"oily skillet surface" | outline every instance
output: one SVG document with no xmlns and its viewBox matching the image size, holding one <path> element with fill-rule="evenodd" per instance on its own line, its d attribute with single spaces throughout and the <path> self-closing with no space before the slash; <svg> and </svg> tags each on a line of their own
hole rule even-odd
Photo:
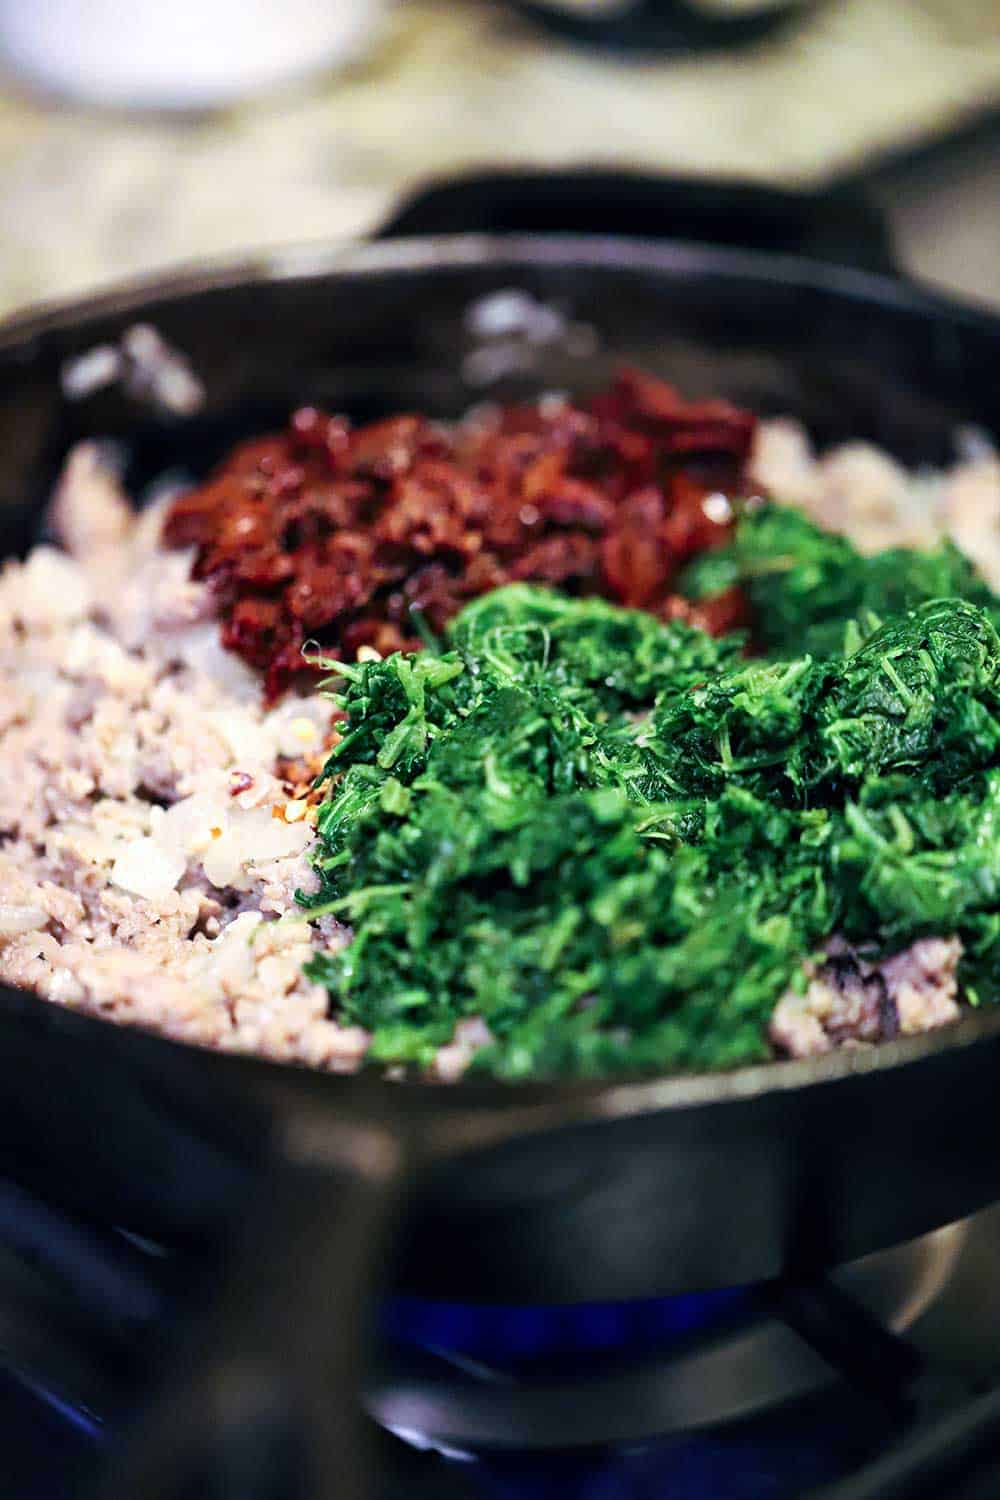
<svg viewBox="0 0 1000 1500">
<path fill-rule="evenodd" d="M 357 1500 L 375 1493 L 357 1405 L 366 1306 L 376 1283 L 439 1296 L 515 1303 L 646 1296 L 813 1272 L 961 1217 L 1000 1195 L 1000 1011 L 973 1016 L 946 1033 L 805 1063 L 779 1063 L 722 1076 L 511 1085 L 472 1080 L 452 1088 L 324 1076 L 197 1050 L 85 1017 L 9 989 L 0 992 L 1 1169 L 80 1213 L 170 1242 L 225 1238 L 236 1258 L 211 1313 L 176 1357 L 173 1381 L 109 1476 L 106 1496 L 169 1500 L 188 1494 L 197 1455 L 215 1462 L 252 1430 L 258 1457 L 271 1441 L 301 1464 L 301 1496 Z M 488 392 L 465 378 L 476 342 L 467 309 L 484 294 L 513 285 L 595 329 L 598 348 L 581 357 L 559 341 L 506 356 L 510 375 L 487 389 L 500 400 L 552 388 L 593 389 L 625 358 L 674 380 L 692 395 L 724 394 L 761 412 L 799 415 L 821 442 L 866 436 L 910 463 L 948 461 L 957 422 L 1000 430 L 1000 319 L 926 296 L 895 280 L 769 253 L 603 238 L 453 236 L 340 250 L 301 249 L 238 267 L 196 272 L 21 320 L 0 333 L 0 521 L 6 553 L 24 548 L 37 533 L 40 506 L 68 445 L 83 436 L 109 436 L 125 444 L 128 482 L 137 490 L 177 464 L 199 473 L 243 433 L 281 419 L 292 405 L 309 400 L 364 416 L 409 407 L 451 417 Z M 150 322 L 187 357 L 208 391 L 204 413 L 188 420 L 152 416 L 115 387 L 71 404 L 59 394 L 64 361 L 119 336 L 137 320 Z"/>
</svg>

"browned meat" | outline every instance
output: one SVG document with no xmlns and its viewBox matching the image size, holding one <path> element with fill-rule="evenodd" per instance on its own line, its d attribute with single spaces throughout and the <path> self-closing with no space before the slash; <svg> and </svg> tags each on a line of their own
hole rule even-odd
<svg viewBox="0 0 1000 1500">
<path fill-rule="evenodd" d="M 958 937 L 922 939 L 888 958 L 871 962 L 837 938 L 829 943 L 827 960 L 809 970 L 805 992 L 788 990 L 776 1007 L 770 1025 L 771 1040 L 780 1051 L 795 1057 L 822 1055 L 840 1046 L 872 1043 L 931 1030 L 956 1020 L 959 1014 L 957 968 L 963 949 Z"/>
</svg>

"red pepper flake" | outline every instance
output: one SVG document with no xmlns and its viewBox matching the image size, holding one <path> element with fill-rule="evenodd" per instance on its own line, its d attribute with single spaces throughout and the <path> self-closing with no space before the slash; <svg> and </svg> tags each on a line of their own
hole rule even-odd
<svg viewBox="0 0 1000 1500">
<path fill-rule="evenodd" d="M 471 598 L 514 580 L 533 581 L 605 597 L 667 617 L 680 614 L 717 633 L 744 622 L 744 604 L 739 594 L 693 607 L 670 592 L 677 569 L 691 557 L 726 540 L 731 523 L 706 515 L 706 496 L 741 494 L 755 427 L 755 417 L 721 401 L 685 402 L 672 387 L 653 377 L 627 368 L 603 394 L 581 405 L 543 401 L 499 410 L 494 417 L 445 429 L 420 415 L 404 415 L 360 427 L 308 407 L 293 414 L 286 432 L 240 445 L 205 483 L 174 501 L 163 530 L 167 545 L 196 548 L 192 576 L 209 581 L 218 596 L 223 644 L 265 675 L 265 694 L 273 701 L 303 669 L 301 645 L 313 637 L 331 654 L 353 655 L 364 645 L 383 654 L 421 644 L 411 613 L 417 609 L 435 633 Z"/>
</svg>

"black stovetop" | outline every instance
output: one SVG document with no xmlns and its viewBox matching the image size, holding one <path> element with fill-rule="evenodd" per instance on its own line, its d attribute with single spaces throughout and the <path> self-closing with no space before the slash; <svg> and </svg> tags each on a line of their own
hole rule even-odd
<svg viewBox="0 0 1000 1500">
<path fill-rule="evenodd" d="M 744 1288 L 654 1302 L 569 1308 L 472 1308 L 387 1298 L 367 1388 L 368 1407 L 393 1433 L 382 1436 L 386 1500 L 707 1500 L 784 1500 L 805 1495 L 844 1500 L 923 1495 L 975 1497 L 1000 1490 L 1000 1333 L 1000 1205 L 972 1220 L 847 1268 L 826 1284 Z M 10 1187 L 0 1189 L 0 1434 L 4 1500 L 85 1500 L 143 1406 L 162 1332 L 183 1302 L 175 1290 L 190 1280 L 189 1269 L 154 1250 L 67 1220 Z"/>
</svg>

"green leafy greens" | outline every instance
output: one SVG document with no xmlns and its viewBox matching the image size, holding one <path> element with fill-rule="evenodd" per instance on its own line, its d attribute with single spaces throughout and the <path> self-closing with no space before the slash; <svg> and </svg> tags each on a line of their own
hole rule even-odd
<svg viewBox="0 0 1000 1500">
<path fill-rule="evenodd" d="M 483 1017 L 493 1038 L 472 1064 L 505 1077 L 640 1068 L 718 1068 L 768 1056 L 767 1023 L 777 1000 L 832 932 L 893 950 L 924 934 L 959 932 L 967 950 L 966 982 L 987 983 L 1000 963 L 1000 642 L 991 617 L 993 599 L 953 551 L 865 560 L 792 513 L 767 512 L 745 521 L 730 556 L 712 558 L 716 580 L 769 556 L 787 562 L 759 572 L 769 608 L 759 614 L 773 654 L 794 637 L 820 643 L 810 654 L 749 661 L 738 639 L 716 641 L 682 624 L 526 586 L 508 587 L 467 606 L 438 650 L 338 668 L 345 730 L 326 767 L 330 787 L 318 820 L 319 902 L 354 928 L 350 945 L 314 957 L 309 974 L 329 987 L 332 1013 L 372 1031 L 371 1059 L 426 1068 L 463 1017 Z"/>
<path fill-rule="evenodd" d="M 767 504 L 748 508 L 738 521 L 733 540 L 727 547 L 704 554 L 691 565 L 681 579 L 681 591 L 696 600 L 740 583 L 748 593 L 755 623 L 755 640 L 764 651 L 777 655 L 826 655 L 850 648 L 854 635 L 872 615 L 885 619 L 933 598 L 965 598 L 996 614 L 998 601 L 964 555 L 947 539 L 929 552 L 895 547 L 862 557 L 846 537 L 820 529 L 803 514 L 790 507 Z"/>
</svg>

